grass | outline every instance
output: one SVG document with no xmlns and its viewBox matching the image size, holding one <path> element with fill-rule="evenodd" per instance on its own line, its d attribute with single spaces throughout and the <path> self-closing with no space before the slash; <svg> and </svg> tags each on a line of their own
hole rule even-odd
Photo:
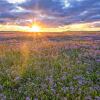
<svg viewBox="0 0 100 100">
<path fill-rule="evenodd" d="M 99 100 L 100 98 L 100 64 L 99 60 L 100 58 L 100 47 L 99 42 L 92 41 L 83 41 L 79 40 L 73 41 L 73 40 L 57 42 L 49 41 L 46 37 L 46 39 L 42 37 L 42 39 L 40 38 L 36 38 L 30 43 L 31 42 L 26 42 L 22 43 L 17 46 L 9 46 L 9 44 L 5 44 L 0 46 L 0 99 L 3 100 Z"/>
</svg>

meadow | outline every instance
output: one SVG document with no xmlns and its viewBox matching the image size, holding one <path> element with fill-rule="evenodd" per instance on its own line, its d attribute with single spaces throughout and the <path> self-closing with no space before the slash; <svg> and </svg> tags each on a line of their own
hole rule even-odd
<svg viewBox="0 0 100 100">
<path fill-rule="evenodd" d="M 100 32 L 75 32 L 55 33 L 36 33 L 14 32 L 0 32 L 0 100 L 100 100 Z"/>
</svg>

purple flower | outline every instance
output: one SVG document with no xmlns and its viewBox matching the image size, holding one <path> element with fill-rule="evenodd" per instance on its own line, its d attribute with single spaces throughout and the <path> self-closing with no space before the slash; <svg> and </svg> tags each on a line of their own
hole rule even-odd
<svg viewBox="0 0 100 100">
<path fill-rule="evenodd" d="M 16 76 L 18 77 L 15 77 L 14 81 L 16 81 L 20 80 L 20 77 Z"/>
<path fill-rule="evenodd" d="M 100 59 L 97 59 L 96 62 L 100 62 Z"/>
<path fill-rule="evenodd" d="M 66 86 L 62 87 L 63 92 L 66 93 L 67 90 L 68 92 L 68 87 L 64 87 Z"/>
<path fill-rule="evenodd" d="M 26 100 L 31 100 L 30 97 L 26 97 Z"/>
</svg>

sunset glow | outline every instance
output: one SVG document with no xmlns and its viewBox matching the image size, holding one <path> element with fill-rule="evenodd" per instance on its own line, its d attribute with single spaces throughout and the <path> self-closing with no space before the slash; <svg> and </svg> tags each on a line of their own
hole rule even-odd
<svg viewBox="0 0 100 100">
<path fill-rule="evenodd" d="M 41 28 L 37 25 L 33 25 L 31 29 L 33 32 L 40 32 L 41 30 Z"/>
<path fill-rule="evenodd" d="M 1 0 L 0 3 L 0 31 L 21 31 L 46 32 L 54 32 L 73 31 L 100 31 L 100 15 L 99 11 L 100 7 L 99 5 L 100 1 L 98 0 Z M 34 23 L 35 25 L 32 24 Z M 91 5 L 88 5 L 89 4 Z"/>
</svg>

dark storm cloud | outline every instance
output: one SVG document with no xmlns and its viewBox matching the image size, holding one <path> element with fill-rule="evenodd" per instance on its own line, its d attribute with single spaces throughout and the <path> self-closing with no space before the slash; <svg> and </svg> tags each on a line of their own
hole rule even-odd
<svg viewBox="0 0 100 100">
<path fill-rule="evenodd" d="M 84 23 L 89 22 L 100 21 L 100 0 L 26 0 L 26 2 L 19 4 L 12 4 L 7 2 L 7 0 L 0 0 L 0 18 L 4 18 L 3 20 L 6 20 L 4 19 L 8 18 L 13 21 L 24 19 L 25 20 L 24 24 L 27 23 L 27 19 L 32 19 L 36 18 L 37 20 L 42 22 L 46 24 L 55 25 L 53 26 L 65 25 L 75 23 Z M 16 9 L 16 7 L 19 7 L 23 9 Z"/>
</svg>

